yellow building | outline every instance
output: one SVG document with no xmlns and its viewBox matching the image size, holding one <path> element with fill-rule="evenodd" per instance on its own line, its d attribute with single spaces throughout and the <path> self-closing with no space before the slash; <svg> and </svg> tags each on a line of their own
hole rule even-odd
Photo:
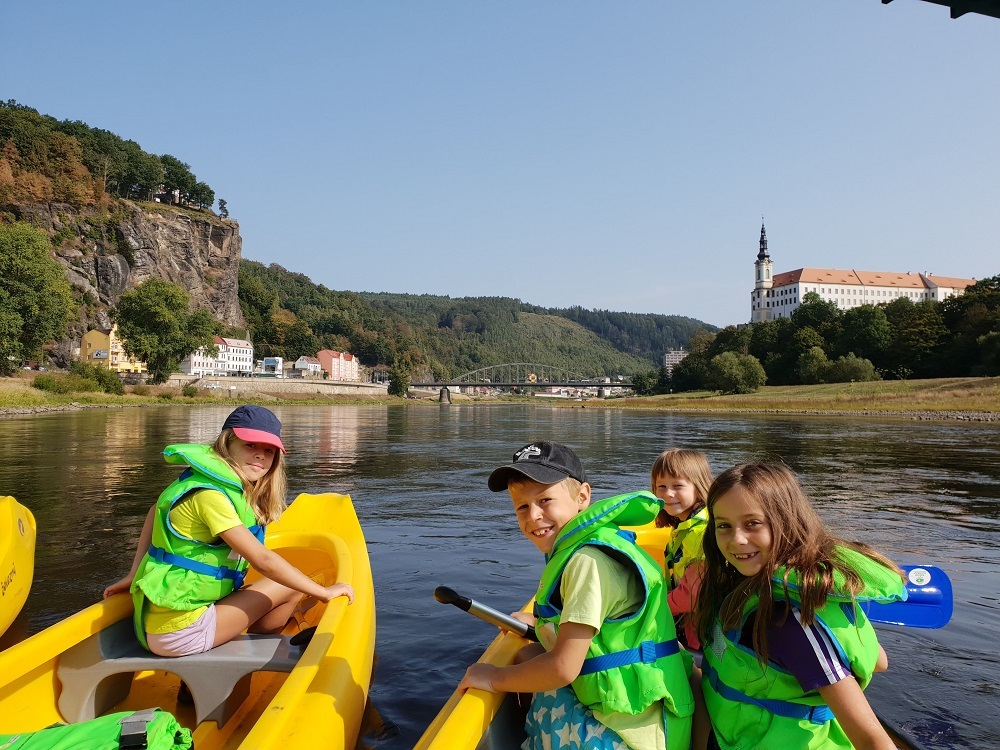
<svg viewBox="0 0 1000 750">
<path fill-rule="evenodd" d="M 87 363 L 103 367 L 118 372 L 143 373 L 147 372 L 147 367 L 145 363 L 129 357 L 125 354 L 115 326 L 111 329 L 91 329 L 81 338 L 80 359 Z"/>
</svg>

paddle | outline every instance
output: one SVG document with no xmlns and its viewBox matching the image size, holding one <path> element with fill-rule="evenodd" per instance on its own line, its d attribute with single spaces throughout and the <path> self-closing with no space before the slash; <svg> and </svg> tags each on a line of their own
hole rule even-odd
<svg viewBox="0 0 1000 750">
<path fill-rule="evenodd" d="M 532 627 L 512 617 L 485 605 L 481 604 L 470 598 L 461 596 L 452 589 L 445 586 L 439 586 L 434 591 L 434 598 L 441 603 L 451 604 L 490 623 L 515 633 L 529 640 L 537 641 L 538 639 Z"/>
<path fill-rule="evenodd" d="M 872 622 L 922 628 L 940 628 L 948 623 L 953 613 L 953 595 L 951 581 L 943 570 L 934 566 L 926 566 L 905 565 L 901 567 L 907 576 L 907 600 L 898 602 L 882 603 L 864 602 L 862 608 Z"/>
</svg>

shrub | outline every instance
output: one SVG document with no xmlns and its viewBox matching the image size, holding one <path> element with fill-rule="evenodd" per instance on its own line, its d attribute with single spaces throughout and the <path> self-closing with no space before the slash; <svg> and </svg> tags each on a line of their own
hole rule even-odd
<svg viewBox="0 0 1000 750">
<path fill-rule="evenodd" d="M 185 385 L 182 389 L 182 396 L 189 398 L 194 398 L 198 392 L 194 385 Z"/>
<path fill-rule="evenodd" d="M 111 394 L 120 395 L 124 394 L 124 387 L 117 373 L 102 367 L 80 361 L 73 361 L 70 366 L 71 374 L 96 382 L 102 391 Z"/>
<path fill-rule="evenodd" d="M 101 390 L 100 385 L 95 381 L 72 373 L 65 375 L 52 375 L 46 374 L 37 376 L 33 383 L 33 387 L 45 391 L 54 393 L 65 394 L 80 392 L 93 392 Z"/>
<path fill-rule="evenodd" d="M 158 394 L 157 393 L 157 397 L 162 400 L 172 400 L 174 395 L 172 392 L 163 392 Z"/>
<path fill-rule="evenodd" d="M 131 387 L 131 392 L 136 395 L 142 396 L 146 396 L 150 394 L 150 388 L 145 385 L 136 385 Z"/>
</svg>

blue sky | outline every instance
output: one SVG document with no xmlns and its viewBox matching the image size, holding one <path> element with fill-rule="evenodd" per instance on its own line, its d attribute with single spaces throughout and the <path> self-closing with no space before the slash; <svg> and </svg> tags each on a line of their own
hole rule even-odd
<svg viewBox="0 0 1000 750">
<path fill-rule="evenodd" d="M 529 303 L 685 315 L 719 325 L 746 322 L 762 213 L 776 273 L 804 266 L 917 272 L 974 278 L 1000 275 L 1000 20 L 972 14 L 953 21 L 943 6 L 910 0 L 728 0 L 721 2 L 517 2 L 226 2 L 122 3 L 92 2 L 6 3 L 1 15 L 0 99 L 14 99 L 60 119 L 78 119 L 136 141 L 147 151 L 179 157 L 224 200 L 241 226 L 244 257 L 301 272 L 333 289 L 520 298 Z"/>
</svg>

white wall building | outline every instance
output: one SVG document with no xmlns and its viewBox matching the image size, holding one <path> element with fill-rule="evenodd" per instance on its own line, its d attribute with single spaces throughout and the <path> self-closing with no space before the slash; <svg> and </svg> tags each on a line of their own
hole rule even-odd
<svg viewBox="0 0 1000 750">
<path fill-rule="evenodd" d="M 683 349 L 677 350 L 670 350 L 665 353 L 663 357 L 663 367 L 667 370 L 668 374 L 672 374 L 673 367 L 681 362 L 689 353 Z"/>
<path fill-rule="evenodd" d="M 903 297 L 911 299 L 914 303 L 928 300 L 941 301 L 963 293 L 966 287 L 976 283 L 974 279 L 936 276 L 932 274 L 864 271 L 831 269 L 802 268 L 773 275 L 773 265 L 768 252 L 765 228 L 762 223 L 759 250 L 755 264 L 755 286 L 751 294 L 751 323 L 789 317 L 800 305 L 805 294 L 815 291 L 825 302 L 832 302 L 844 310 L 864 305 L 879 305 Z"/>
<path fill-rule="evenodd" d="M 250 341 L 214 336 L 214 347 L 200 348 L 181 361 L 179 368 L 182 373 L 197 376 L 219 376 L 234 375 L 251 376 L 253 369 L 253 345 Z"/>
<path fill-rule="evenodd" d="M 293 365 L 294 372 L 297 377 L 316 378 L 321 378 L 323 375 L 323 369 L 318 358 L 307 356 L 301 356 Z"/>
</svg>

